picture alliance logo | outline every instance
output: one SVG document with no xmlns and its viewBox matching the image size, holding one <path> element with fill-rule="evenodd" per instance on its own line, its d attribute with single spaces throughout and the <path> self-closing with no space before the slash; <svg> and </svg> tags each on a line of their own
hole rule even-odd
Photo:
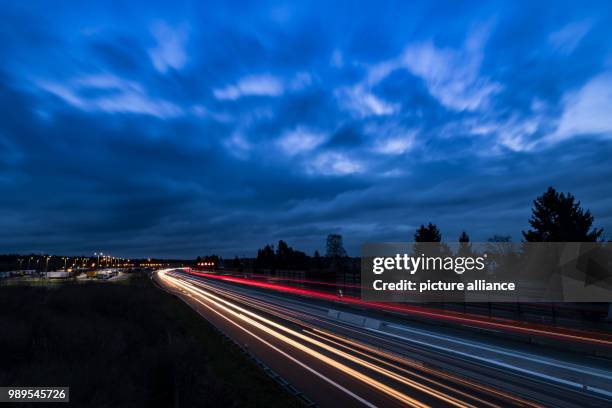
<svg viewBox="0 0 612 408">
<path fill-rule="evenodd" d="M 414 256 L 407 254 L 398 254 L 388 257 L 374 257 L 372 272 L 378 276 L 386 271 L 401 271 L 406 272 L 412 275 L 420 271 L 451 271 L 459 275 L 467 271 L 483 271 L 486 267 L 486 261 L 489 256 L 485 253 L 480 256 L 426 256 L 424 253 L 419 256 Z"/>
</svg>

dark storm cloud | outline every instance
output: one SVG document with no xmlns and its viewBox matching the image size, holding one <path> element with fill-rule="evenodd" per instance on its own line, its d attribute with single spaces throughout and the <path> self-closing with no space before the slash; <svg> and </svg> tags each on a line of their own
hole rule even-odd
<svg viewBox="0 0 612 408">
<path fill-rule="evenodd" d="M 54 5 L 36 2 L 0 6 L 3 23 L 0 32 L 0 177 L 0 251 L 78 253 L 102 251 L 129 256 L 194 256 L 213 251 L 226 256 L 251 255 L 263 244 L 281 239 L 308 251 L 323 250 L 326 233 L 341 232 L 352 255 L 363 241 L 410 240 L 417 225 L 431 221 L 440 224 L 445 239 L 453 240 L 465 229 L 478 241 L 497 233 L 518 237 L 527 224 L 531 201 L 550 185 L 573 193 L 594 213 L 598 225 L 611 230 L 612 123 L 608 112 L 612 97 L 610 9 L 605 2 L 582 8 L 574 4 L 493 2 L 469 9 L 456 3 L 353 2 L 240 5 L 180 2 L 132 3 L 119 9 L 105 2 Z"/>
</svg>

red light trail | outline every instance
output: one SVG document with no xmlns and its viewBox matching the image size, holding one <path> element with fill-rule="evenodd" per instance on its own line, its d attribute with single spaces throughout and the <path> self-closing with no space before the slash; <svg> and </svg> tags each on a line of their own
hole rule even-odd
<svg viewBox="0 0 612 408">
<path fill-rule="evenodd" d="M 355 305 L 381 310 L 396 312 L 409 315 L 414 315 L 463 324 L 498 330 L 552 338 L 565 341 L 575 341 L 599 345 L 612 348 L 612 336 L 604 333 L 554 327 L 537 324 L 494 318 L 489 318 L 447 311 L 435 310 L 420 306 L 364 301 L 356 297 L 348 296 L 341 297 L 325 292 L 310 289 L 298 288 L 276 283 L 263 282 L 259 280 L 200 272 L 189 270 L 188 273 L 208 278 L 272 290 L 284 293 Z M 330 283 L 304 280 L 293 280 L 289 278 L 268 277 L 262 275 L 265 279 L 295 281 L 305 283 L 323 284 L 334 285 Z"/>
</svg>

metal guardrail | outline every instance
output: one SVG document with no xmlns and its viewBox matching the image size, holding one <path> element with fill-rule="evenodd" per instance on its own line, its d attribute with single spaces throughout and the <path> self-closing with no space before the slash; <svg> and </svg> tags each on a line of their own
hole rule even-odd
<svg viewBox="0 0 612 408">
<path fill-rule="evenodd" d="M 261 360 L 251 354 L 248 349 L 228 336 L 214 325 L 213 324 L 214 329 L 226 339 L 226 342 L 230 342 L 235 346 L 246 356 L 251 360 L 284 389 L 292 395 L 300 400 L 305 406 L 314 408 L 319 406 L 317 404 L 296 388 L 288 381 L 283 377 L 277 373 Z"/>
</svg>

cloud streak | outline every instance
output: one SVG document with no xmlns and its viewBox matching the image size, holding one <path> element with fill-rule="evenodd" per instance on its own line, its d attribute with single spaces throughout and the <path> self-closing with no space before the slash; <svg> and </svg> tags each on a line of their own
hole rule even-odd
<svg viewBox="0 0 612 408">
<path fill-rule="evenodd" d="M 186 49 L 187 33 L 185 28 L 174 28 L 163 22 L 154 23 L 151 30 L 156 43 L 154 47 L 149 50 L 149 54 L 152 62 L 156 70 L 164 75 L 169 69 L 180 70 L 186 65 L 188 59 Z"/>
<path fill-rule="evenodd" d="M 275 77 L 270 75 L 251 75 L 241 79 L 235 84 L 213 90 L 215 97 L 220 100 L 236 100 L 243 97 L 250 96 L 259 96 L 276 97 L 282 95 L 284 88 L 282 81 Z"/>
<path fill-rule="evenodd" d="M 526 226 L 532 200 L 550 185 L 575 194 L 594 214 L 597 225 L 612 230 L 610 187 L 612 144 L 610 55 L 611 11 L 604 3 L 585 8 L 578 4 L 520 5 L 500 1 L 458 10 L 443 2 L 400 3 L 389 9 L 366 3 L 346 9 L 330 3 L 304 2 L 285 8 L 265 2 L 256 6 L 223 4 L 177 6 L 173 3 L 126 4 L 119 14 L 102 1 L 74 3 L 44 9 L 36 5 L 21 7 L 6 2 L 0 6 L 4 24 L 0 30 L 0 164 L 0 247 L 13 252 L 41 251 L 76 254 L 103 250 L 126 256 L 195 256 L 213 252 L 229 257 L 255 254 L 258 247 L 282 238 L 305 251 L 323 250 L 325 236 L 331 232 L 343 233 L 350 255 L 357 255 L 361 242 L 408 240 L 420 223 L 438 222 L 445 239 L 454 240 L 464 228 L 477 241 L 495 234 L 510 234 L 517 240 Z"/>
</svg>

